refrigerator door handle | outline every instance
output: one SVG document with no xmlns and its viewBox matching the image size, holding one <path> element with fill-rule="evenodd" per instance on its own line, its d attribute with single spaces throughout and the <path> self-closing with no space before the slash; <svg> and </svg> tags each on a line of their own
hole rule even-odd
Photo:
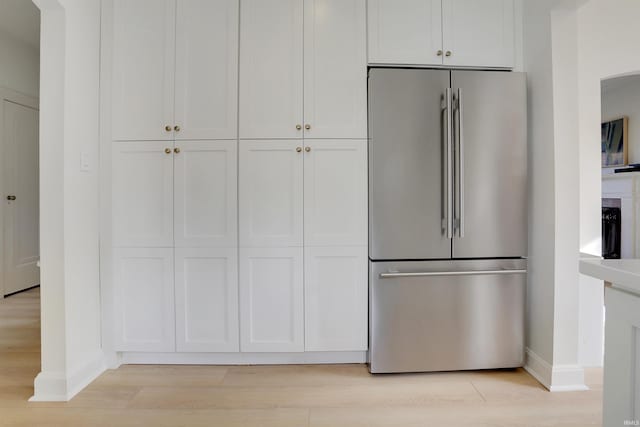
<svg viewBox="0 0 640 427">
<path fill-rule="evenodd" d="M 503 269 L 501 270 L 490 270 L 468 271 L 460 271 L 414 272 L 403 273 L 397 272 L 381 273 L 380 276 L 381 279 L 411 277 L 431 277 L 454 276 L 465 276 L 488 275 L 501 275 L 524 274 L 528 273 L 526 269 Z"/>
<path fill-rule="evenodd" d="M 455 225 L 457 229 L 459 238 L 464 238 L 465 232 L 465 209 L 464 202 L 465 198 L 464 153 L 464 137 L 463 114 L 463 106 L 462 89 L 458 88 L 454 103 L 454 107 L 456 111 L 457 123 L 455 135 L 456 145 L 455 151 L 456 155 L 455 165 L 456 175 L 456 191 L 457 195 L 456 208 L 456 218 Z"/>
<path fill-rule="evenodd" d="M 453 227 L 453 217 L 452 213 L 453 201 L 453 161 L 452 157 L 453 147 L 453 96 L 451 88 L 447 88 L 445 93 L 446 111 L 446 132 L 445 130 L 446 148 L 445 152 L 446 154 L 445 182 L 446 192 L 445 208 L 446 234 L 448 239 L 452 239 L 454 234 Z"/>
</svg>

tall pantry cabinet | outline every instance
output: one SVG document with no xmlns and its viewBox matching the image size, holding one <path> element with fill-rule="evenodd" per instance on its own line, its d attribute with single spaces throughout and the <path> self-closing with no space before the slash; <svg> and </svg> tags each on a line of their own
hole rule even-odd
<svg viewBox="0 0 640 427">
<path fill-rule="evenodd" d="M 111 187 L 113 263 L 113 285 L 115 292 L 115 350 L 160 352 L 187 351 L 227 352 L 239 350 L 237 280 L 237 136 L 238 0 L 111 0 L 103 10 L 110 12 L 112 42 L 105 54 L 111 61 Z"/>
<path fill-rule="evenodd" d="M 104 0 L 103 19 L 108 42 L 103 44 L 108 94 L 111 185 L 111 217 L 109 222 L 113 270 L 115 350 L 126 352 L 250 352 L 363 351 L 367 349 L 367 193 L 366 0 Z"/>
</svg>

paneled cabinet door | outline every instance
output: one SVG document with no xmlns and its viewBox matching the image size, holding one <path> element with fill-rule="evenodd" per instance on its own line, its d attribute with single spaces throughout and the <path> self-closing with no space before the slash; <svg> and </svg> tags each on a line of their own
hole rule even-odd
<svg viewBox="0 0 640 427">
<path fill-rule="evenodd" d="M 460 66 L 513 67 L 515 59 L 514 44 L 515 27 L 514 8 L 514 0 L 443 0 L 443 45 L 445 52 L 451 52 L 450 56 L 444 56 L 444 64 L 450 66 Z"/>
<path fill-rule="evenodd" d="M 368 28 L 369 50 L 369 63 L 418 64 L 442 65 L 442 0 L 368 0 Z M 474 0 L 478 3 L 485 3 Z"/>
<path fill-rule="evenodd" d="M 240 250 L 240 297 L 241 351 L 246 352 L 298 352 L 304 350 L 304 313 L 303 278 L 303 248 L 252 248 Z"/>
<path fill-rule="evenodd" d="M 174 157 L 175 181 L 174 185 L 175 213 L 175 247 L 237 247 L 237 141 L 177 141 Z"/>
<path fill-rule="evenodd" d="M 240 138 L 291 138 L 302 137 L 303 101 L 303 0 L 242 0 L 241 4 L 240 59 Z"/>
<path fill-rule="evenodd" d="M 305 246 L 354 246 L 367 244 L 367 140 L 306 140 L 305 144 L 304 165 L 304 224 L 305 228 L 304 239 Z"/>
<path fill-rule="evenodd" d="M 367 246 L 359 247 L 323 247 L 305 248 L 305 351 L 367 351 L 368 339 L 367 313 L 368 293 Z"/>
<path fill-rule="evenodd" d="M 237 137 L 238 58 L 238 24 L 239 0 L 177 0 L 176 38 L 175 125 L 179 126 L 179 131 L 175 132 L 176 139 L 182 140 L 197 139 L 232 139 Z"/>
<path fill-rule="evenodd" d="M 156 248 L 128 248 L 126 249 L 117 249 L 114 254 L 114 277 L 116 304 L 116 351 L 165 352 L 175 351 L 173 250 Z"/>
<path fill-rule="evenodd" d="M 223 249 L 213 248 L 198 248 L 196 249 L 176 249 L 175 258 L 176 331 L 177 351 L 194 352 L 239 352 L 238 317 L 238 295 L 237 248 Z"/>
<path fill-rule="evenodd" d="M 302 140 L 286 141 L 266 141 L 248 140 L 240 142 L 239 181 L 239 226 L 241 247 L 301 247 L 303 243 L 303 158 Z"/>
<path fill-rule="evenodd" d="M 112 140 L 173 140 L 173 131 L 171 127 L 168 131 L 164 127 L 173 125 L 174 110 L 175 24 L 175 0 L 113 0 L 112 51 Z"/>
<path fill-rule="evenodd" d="M 112 220 L 114 247 L 173 247 L 173 142 L 114 142 L 112 148 Z"/>
<path fill-rule="evenodd" d="M 305 19 L 304 30 L 304 138 L 367 138 L 367 88 L 366 84 L 367 68 L 366 45 L 366 0 L 304 0 Z"/>
</svg>

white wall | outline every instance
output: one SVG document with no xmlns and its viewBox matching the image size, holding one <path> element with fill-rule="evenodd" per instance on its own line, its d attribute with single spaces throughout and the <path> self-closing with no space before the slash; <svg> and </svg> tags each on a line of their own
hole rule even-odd
<svg viewBox="0 0 640 427">
<path fill-rule="evenodd" d="M 603 121 L 614 119 L 623 116 L 629 116 L 629 143 L 628 150 L 629 163 L 640 163 L 640 78 L 634 76 L 620 79 L 616 79 L 616 83 L 609 89 L 602 91 L 602 107 L 601 116 Z"/>
<path fill-rule="evenodd" d="M 39 51 L 26 43 L 18 40 L 6 33 L 0 31 L 0 86 L 35 97 L 39 97 Z"/>
<path fill-rule="evenodd" d="M 42 12 L 41 46 L 42 55 L 41 92 L 41 180 L 42 372 L 36 377 L 34 400 L 68 400 L 104 370 L 104 358 L 101 347 L 100 312 L 98 197 L 99 95 L 100 0 L 34 0 Z M 80 172 L 80 157 L 83 151 L 89 155 L 91 168 L 89 172 Z"/>
</svg>

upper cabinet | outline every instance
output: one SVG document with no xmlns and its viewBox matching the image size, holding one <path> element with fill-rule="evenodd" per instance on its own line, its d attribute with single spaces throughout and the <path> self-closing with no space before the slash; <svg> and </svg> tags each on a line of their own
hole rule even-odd
<svg viewBox="0 0 640 427">
<path fill-rule="evenodd" d="M 105 10 L 112 10 L 112 43 L 109 47 L 112 60 L 111 74 L 112 84 L 112 140 L 233 139 L 237 137 L 238 0 L 112 0 L 113 7 Z"/>
<path fill-rule="evenodd" d="M 515 60 L 514 40 L 515 32 L 514 0 L 368 0 L 369 44 L 369 64 L 404 64 L 458 67 L 501 68 L 513 68 Z"/>
<path fill-rule="evenodd" d="M 366 117 L 367 108 L 366 87 L 366 0 L 244 0 L 241 5 L 240 68 L 240 139 L 319 138 L 367 138 Z"/>
</svg>

